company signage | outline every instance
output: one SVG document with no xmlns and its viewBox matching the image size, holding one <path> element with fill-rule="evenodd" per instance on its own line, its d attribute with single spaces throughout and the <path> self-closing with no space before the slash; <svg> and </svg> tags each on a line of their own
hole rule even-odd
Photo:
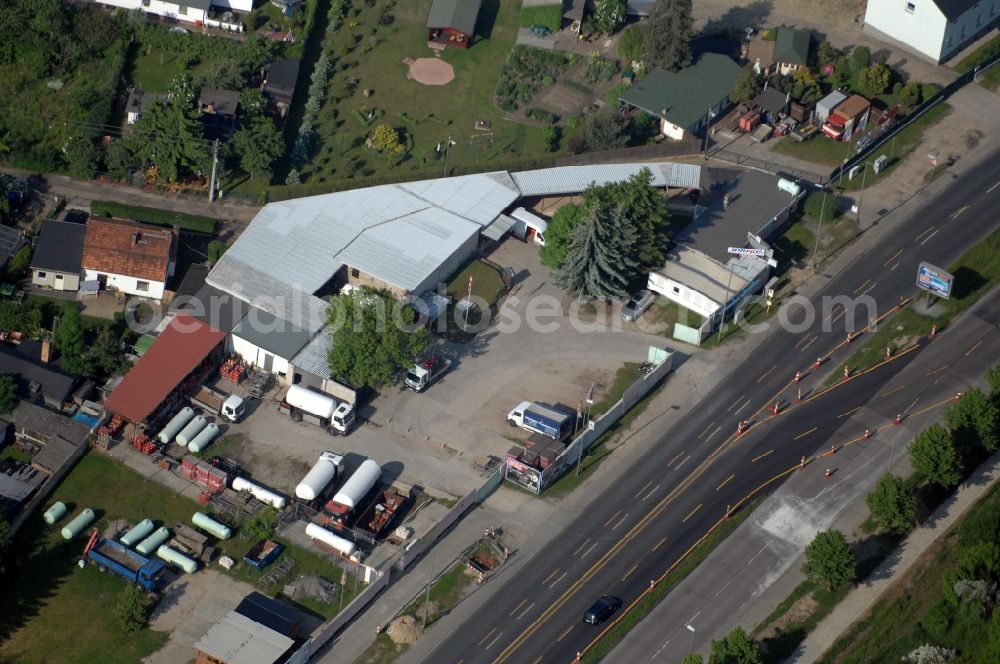
<svg viewBox="0 0 1000 664">
<path fill-rule="evenodd" d="M 760 257 L 764 257 L 767 252 L 763 249 L 749 248 L 729 247 L 727 250 L 729 254 L 738 255 L 748 255 Z"/>
<path fill-rule="evenodd" d="M 926 262 L 922 262 L 918 269 L 916 285 L 920 288 L 944 299 L 949 299 L 954 281 L 954 276 L 951 274 Z"/>
</svg>

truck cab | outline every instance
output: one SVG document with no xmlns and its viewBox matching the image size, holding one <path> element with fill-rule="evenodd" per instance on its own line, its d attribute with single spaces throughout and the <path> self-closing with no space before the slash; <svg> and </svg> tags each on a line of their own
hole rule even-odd
<svg viewBox="0 0 1000 664">
<path fill-rule="evenodd" d="M 221 410 L 221 415 L 231 422 L 238 422 L 243 416 L 245 412 L 245 402 L 243 398 L 234 394 L 227 397 L 223 403 Z"/>
<path fill-rule="evenodd" d="M 431 357 L 414 365 L 406 373 L 404 379 L 404 387 L 420 392 L 425 389 L 445 372 L 451 365 L 451 361 L 435 357 Z"/>
<path fill-rule="evenodd" d="M 346 402 L 340 402 L 330 418 L 330 426 L 340 434 L 345 435 L 350 431 L 355 421 L 355 414 L 353 406 Z"/>
</svg>

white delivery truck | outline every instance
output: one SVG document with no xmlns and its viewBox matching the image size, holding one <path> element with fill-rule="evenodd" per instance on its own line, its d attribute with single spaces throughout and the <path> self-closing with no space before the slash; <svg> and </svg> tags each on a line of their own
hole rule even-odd
<svg viewBox="0 0 1000 664">
<path fill-rule="evenodd" d="M 567 437 L 571 432 L 574 416 L 569 413 L 562 412 L 547 405 L 533 402 L 524 401 L 508 413 L 507 419 L 510 426 L 518 426 L 533 432 L 546 436 L 555 440 L 560 441 Z"/>
<path fill-rule="evenodd" d="M 532 241 L 543 246 L 545 245 L 545 233 L 547 229 L 547 223 L 545 220 L 522 207 L 518 207 L 510 213 L 510 217 L 514 219 L 516 223 L 512 228 L 513 234 L 520 239 L 527 241 Z"/>
<path fill-rule="evenodd" d="M 416 392 L 421 392 L 438 379 L 449 369 L 452 363 L 448 359 L 437 357 L 430 357 L 425 360 L 414 365 L 407 372 L 404 378 L 404 386 Z"/>
<path fill-rule="evenodd" d="M 279 412 L 289 415 L 290 419 L 297 422 L 306 421 L 324 428 L 333 435 L 346 435 L 351 429 L 355 421 L 354 407 L 350 404 L 345 402 L 339 402 L 331 396 L 297 385 L 291 385 L 284 399 L 279 406 Z"/>
</svg>

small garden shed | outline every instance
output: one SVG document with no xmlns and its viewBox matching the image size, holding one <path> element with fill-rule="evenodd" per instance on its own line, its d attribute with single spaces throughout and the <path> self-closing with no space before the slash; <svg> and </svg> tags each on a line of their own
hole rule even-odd
<svg viewBox="0 0 1000 664">
<path fill-rule="evenodd" d="M 462 48 L 467 48 L 471 45 L 482 0 L 433 0 L 430 9 L 426 26 L 428 30 L 428 41 L 439 44 L 455 46 Z"/>
</svg>

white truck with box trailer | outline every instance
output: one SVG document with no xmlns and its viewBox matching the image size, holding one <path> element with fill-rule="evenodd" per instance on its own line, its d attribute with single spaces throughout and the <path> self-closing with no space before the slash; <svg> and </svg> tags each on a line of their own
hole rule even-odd
<svg viewBox="0 0 1000 664">
<path fill-rule="evenodd" d="M 351 429 L 355 421 L 354 406 L 346 402 L 339 402 L 331 396 L 297 385 L 291 385 L 284 399 L 279 406 L 279 412 L 289 415 L 290 419 L 297 422 L 306 421 L 324 428 L 332 435 L 346 435 Z"/>
<path fill-rule="evenodd" d="M 518 426 L 527 430 L 561 441 L 571 433 L 574 415 L 554 409 L 546 404 L 524 401 L 508 413 L 507 419 L 511 426 Z"/>
</svg>

